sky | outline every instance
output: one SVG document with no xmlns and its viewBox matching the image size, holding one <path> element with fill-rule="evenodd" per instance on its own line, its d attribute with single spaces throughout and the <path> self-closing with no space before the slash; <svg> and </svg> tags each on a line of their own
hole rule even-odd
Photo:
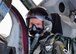
<svg viewBox="0 0 76 54">
<path fill-rule="evenodd" d="M 4 19 L 0 22 L 0 34 L 4 34 L 6 37 L 9 36 L 12 25 L 12 21 L 8 12 Z M 13 0 L 12 3 L 12 4 L 20 13 L 23 17 L 25 21 L 26 15 L 28 11 L 26 8 L 27 7 L 23 7 L 25 6 L 19 1 L 21 0 Z M 37 5 L 43 0 L 33 0 L 36 4 Z"/>
</svg>

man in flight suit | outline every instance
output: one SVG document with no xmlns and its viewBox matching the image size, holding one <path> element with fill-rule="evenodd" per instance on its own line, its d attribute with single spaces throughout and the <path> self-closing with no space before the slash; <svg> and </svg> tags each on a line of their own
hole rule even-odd
<svg viewBox="0 0 76 54">
<path fill-rule="evenodd" d="M 31 11 L 28 12 L 26 20 L 28 29 L 28 34 L 29 36 L 28 40 L 29 44 L 28 42 L 29 50 L 29 54 L 63 54 L 67 53 L 67 50 L 65 48 L 64 44 L 56 38 L 58 37 L 56 36 L 59 36 L 59 34 L 55 34 L 51 33 L 52 27 L 52 19 L 48 17 L 48 13 L 47 13 L 45 8 L 41 7 L 36 7 L 29 10 Z M 64 52 L 65 50 L 66 52 Z"/>
</svg>

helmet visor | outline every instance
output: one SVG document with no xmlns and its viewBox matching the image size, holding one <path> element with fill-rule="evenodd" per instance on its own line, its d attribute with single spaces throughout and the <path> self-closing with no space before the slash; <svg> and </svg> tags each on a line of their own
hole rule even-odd
<svg viewBox="0 0 76 54">
<path fill-rule="evenodd" d="M 46 16 L 34 15 L 28 17 L 29 19 L 34 18 L 36 18 L 42 20 L 46 18 Z"/>
</svg>

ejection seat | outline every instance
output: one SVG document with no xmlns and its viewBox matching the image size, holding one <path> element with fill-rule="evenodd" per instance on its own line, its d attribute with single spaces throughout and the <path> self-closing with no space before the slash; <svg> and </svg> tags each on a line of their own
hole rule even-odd
<svg viewBox="0 0 76 54">
<path fill-rule="evenodd" d="M 61 20 L 59 14 L 55 13 L 51 13 L 53 14 L 50 14 L 52 18 L 53 28 L 52 26 L 52 31 L 51 32 L 55 34 L 58 33 L 63 34 L 62 29 Z"/>
</svg>

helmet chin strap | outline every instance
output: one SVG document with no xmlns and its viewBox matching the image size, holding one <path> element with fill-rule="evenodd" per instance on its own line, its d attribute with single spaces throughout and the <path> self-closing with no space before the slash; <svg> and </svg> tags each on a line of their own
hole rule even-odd
<svg viewBox="0 0 76 54">
<path fill-rule="evenodd" d="M 49 29 L 48 25 L 43 31 L 43 33 L 41 33 L 41 36 L 43 36 L 45 32 L 47 32 Z"/>
</svg>

